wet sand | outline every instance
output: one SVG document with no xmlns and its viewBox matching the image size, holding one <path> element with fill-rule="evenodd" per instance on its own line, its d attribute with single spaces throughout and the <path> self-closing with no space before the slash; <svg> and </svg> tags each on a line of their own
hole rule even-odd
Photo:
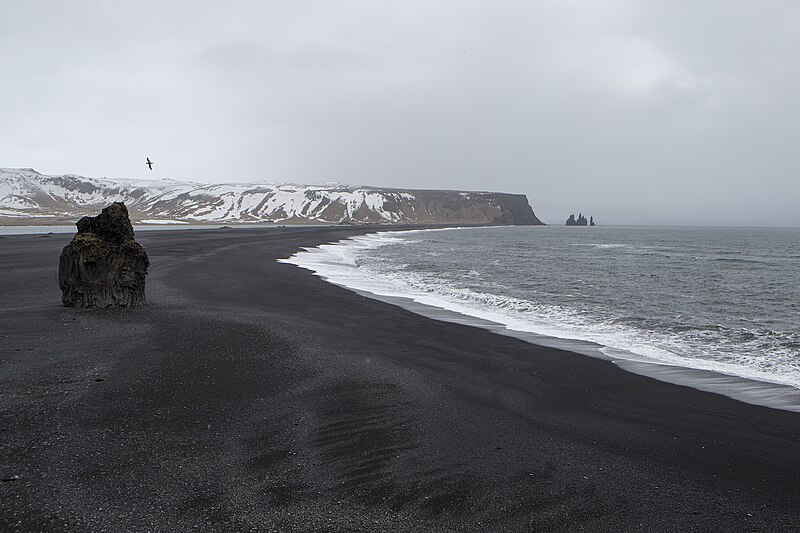
<svg viewBox="0 0 800 533">
<path fill-rule="evenodd" d="M 0 530 L 302 530 L 325 531 L 359 530 L 798 531 L 800 522 L 800 414 L 756 406 L 626 372 L 609 363 L 463 325 L 435 321 L 326 283 L 303 269 L 275 262 L 299 249 L 366 231 L 362 228 L 285 228 L 141 232 L 137 237 L 151 257 L 147 307 L 116 310 L 78 310 L 61 307 L 56 277 L 58 255 L 71 236 L 0 236 L 0 479 Z"/>
</svg>

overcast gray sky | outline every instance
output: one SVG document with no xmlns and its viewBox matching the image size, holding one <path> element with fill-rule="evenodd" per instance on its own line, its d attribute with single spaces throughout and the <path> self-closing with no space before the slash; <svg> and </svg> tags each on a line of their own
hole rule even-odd
<svg viewBox="0 0 800 533">
<path fill-rule="evenodd" d="M 26 0 L 0 3 L 0 167 L 32 167 L 44 173 L 214 181 L 337 182 L 401 187 L 478 189 L 526 193 L 536 213 L 548 223 L 562 223 L 571 211 L 592 214 L 602 223 L 800 225 L 800 2 L 719 0 L 377 1 L 50 1 Z M 148 155 L 156 164 L 151 174 L 143 164 Z"/>
</svg>

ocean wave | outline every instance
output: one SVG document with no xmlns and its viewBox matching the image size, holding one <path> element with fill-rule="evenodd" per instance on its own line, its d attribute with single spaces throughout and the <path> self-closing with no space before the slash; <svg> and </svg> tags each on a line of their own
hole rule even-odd
<svg viewBox="0 0 800 533">
<path fill-rule="evenodd" d="M 567 293 L 561 293 L 561 305 L 538 302 L 525 298 L 491 292 L 491 285 L 463 286 L 468 281 L 479 283 L 483 276 L 479 270 L 470 269 L 460 274 L 414 272 L 408 269 L 408 264 L 398 261 L 390 268 L 386 268 L 385 258 L 377 262 L 372 251 L 387 245 L 404 245 L 409 243 L 408 235 L 389 232 L 357 237 L 297 253 L 285 261 L 307 269 L 333 283 L 355 290 L 368 292 L 385 297 L 410 299 L 417 303 L 489 321 L 514 331 L 597 344 L 607 348 L 614 359 L 629 357 L 633 360 L 703 370 L 800 388 L 800 352 L 795 348 L 800 339 L 796 333 L 759 329 L 729 328 L 721 324 L 684 322 L 649 324 L 645 317 L 632 317 L 573 306 Z"/>
<path fill-rule="evenodd" d="M 626 244 L 616 243 L 572 243 L 571 246 L 596 248 L 601 249 L 622 248 L 626 248 L 630 246 Z"/>
<path fill-rule="evenodd" d="M 716 257 L 711 260 L 724 263 L 743 264 L 766 264 L 770 262 L 768 261 L 758 259 L 740 258 L 728 257 Z"/>
</svg>

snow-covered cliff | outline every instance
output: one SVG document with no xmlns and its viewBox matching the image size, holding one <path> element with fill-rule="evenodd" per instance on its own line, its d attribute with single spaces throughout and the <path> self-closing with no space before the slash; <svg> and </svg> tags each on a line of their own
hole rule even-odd
<svg viewBox="0 0 800 533">
<path fill-rule="evenodd" d="M 73 175 L 47 176 L 30 169 L 0 168 L 0 217 L 5 223 L 49 219 L 61 221 L 73 220 L 94 212 L 115 201 L 125 202 L 134 221 L 245 222 L 270 221 L 288 223 L 455 223 L 542 224 L 534 214 L 525 196 L 501 193 L 424 190 L 399 190 L 383 188 L 332 185 L 206 184 L 168 180 L 98 179 Z"/>
</svg>

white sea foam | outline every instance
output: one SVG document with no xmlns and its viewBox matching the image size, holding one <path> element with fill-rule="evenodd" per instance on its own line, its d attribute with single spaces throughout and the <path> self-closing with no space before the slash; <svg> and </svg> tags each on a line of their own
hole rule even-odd
<svg viewBox="0 0 800 533">
<path fill-rule="evenodd" d="M 615 243 L 574 243 L 570 245 L 572 246 L 589 247 L 602 249 L 621 248 L 625 248 L 629 246 L 625 244 Z"/>
<path fill-rule="evenodd" d="M 445 277 L 403 271 L 400 265 L 377 264 L 373 261 L 362 261 L 370 251 L 383 246 L 414 243 L 405 236 L 412 232 L 385 232 L 356 237 L 299 252 L 282 261 L 308 269 L 334 284 L 388 298 L 408 299 L 418 304 L 446 310 L 502 325 L 512 332 L 531 333 L 548 337 L 581 341 L 600 345 L 602 353 L 612 360 L 624 360 L 633 363 L 647 363 L 707 371 L 758 381 L 800 388 L 800 366 L 795 359 L 783 357 L 778 352 L 772 357 L 748 357 L 745 350 L 737 354 L 715 353 L 720 340 L 715 338 L 702 339 L 638 329 L 612 319 L 590 317 L 565 305 L 540 304 L 528 300 L 458 287 Z M 752 352 L 762 354 L 770 347 L 754 346 Z M 466 277 L 479 277 L 480 273 L 473 270 Z M 706 353 L 698 353 L 698 345 L 706 348 Z M 710 335 L 707 331 L 695 335 Z M 414 230 L 418 232 L 440 230 Z"/>
</svg>

